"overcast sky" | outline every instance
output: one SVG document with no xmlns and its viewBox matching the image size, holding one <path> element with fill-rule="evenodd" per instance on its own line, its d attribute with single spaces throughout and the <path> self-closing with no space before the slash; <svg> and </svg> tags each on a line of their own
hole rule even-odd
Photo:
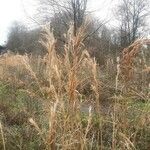
<svg viewBox="0 0 150 150">
<path fill-rule="evenodd" d="M 0 0 L 0 38 L 0 44 L 3 44 L 7 39 L 7 35 L 10 27 L 13 22 L 16 21 L 25 22 L 29 24 L 29 20 L 30 22 L 29 16 L 31 16 L 35 13 L 36 3 L 35 1 L 39 1 L 37 0 Z M 94 14 L 95 15 L 100 18 L 103 19 L 107 18 L 108 20 L 112 20 L 112 18 L 113 14 L 111 10 L 112 10 L 118 0 L 90 0 L 88 7 L 88 8 L 91 12 L 92 10 Z"/>
<path fill-rule="evenodd" d="M 0 0 L 0 44 L 3 44 L 7 39 L 7 34 L 11 25 L 14 21 L 18 21 L 23 22 L 27 21 L 27 18 L 24 12 L 24 7 L 27 7 L 27 3 L 29 6 L 31 6 L 30 4 L 34 5 L 33 1 L 31 4 L 31 0 L 24 0 L 24 2 L 21 0 Z M 28 10 L 29 14 L 32 14 L 33 12 L 31 8 L 31 7 L 28 7 Z"/>
</svg>

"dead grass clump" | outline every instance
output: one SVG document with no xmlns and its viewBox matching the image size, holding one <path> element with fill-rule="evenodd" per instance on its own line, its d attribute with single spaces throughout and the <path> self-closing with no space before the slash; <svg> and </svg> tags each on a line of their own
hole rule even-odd
<svg viewBox="0 0 150 150">
<path fill-rule="evenodd" d="M 126 90 L 127 88 L 134 89 L 134 93 L 138 93 L 138 91 L 143 92 L 140 94 L 145 93 L 147 93 L 149 84 L 149 68 L 148 70 L 150 63 L 149 58 L 147 58 L 147 51 L 149 51 L 149 49 L 144 47 L 144 45 L 148 45 L 150 44 L 150 40 L 145 39 L 143 40 L 138 40 L 136 41 L 131 45 L 123 50 L 122 55 L 120 62 L 120 76 L 122 77 L 123 85 L 124 83 Z"/>
<path fill-rule="evenodd" d="M 141 47 L 141 42 L 136 42 L 124 51 L 119 65 L 119 59 L 118 61 L 117 68 L 113 61 L 108 62 L 107 70 L 107 74 L 100 72 L 100 68 L 93 57 L 92 59 L 84 46 L 83 41 L 86 36 L 85 31 L 86 26 L 80 28 L 76 36 L 73 33 L 73 27 L 71 26 L 66 36 L 66 42 L 63 55 L 58 55 L 56 52 L 56 40 L 53 35 L 53 32 L 46 27 L 42 31 L 40 43 L 46 48 L 47 54 L 43 57 L 39 56 L 11 54 L 9 53 L 1 56 L 0 63 L 0 67 L 3 69 L 0 87 L 0 107 L 4 116 L 0 115 L 5 126 L 5 130 L 1 127 L 2 142 L 0 143 L 0 147 L 8 147 L 12 149 L 45 149 L 50 150 L 57 149 L 61 149 L 65 150 L 72 149 L 86 150 L 91 149 L 125 149 L 129 150 L 134 149 L 140 149 L 143 147 L 138 143 L 142 138 L 146 148 L 148 147 L 148 140 L 142 137 L 142 133 L 146 134 L 148 128 L 149 120 L 145 118 L 149 118 L 148 103 L 140 103 L 140 107 L 136 106 L 131 95 L 124 97 L 121 92 L 118 92 L 122 85 L 119 79 L 119 75 L 121 74 L 125 82 L 129 82 L 135 78 L 132 75 L 133 70 L 135 70 L 135 58 Z M 108 107 L 104 109 L 101 103 L 102 99 L 107 102 Z M 113 70 L 113 78 L 109 73 Z M 112 79 L 110 86 L 109 84 L 109 79 Z M 110 105 L 111 112 L 107 109 Z M 7 119 L 8 123 L 3 120 L 3 119 Z M 149 43 L 146 39 L 144 43 Z M 114 71 L 111 66 L 116 68 Z M 143 62 L 147 62 L 143 58 Z M 114 102 L 110 104 L 111 100 Z M 100 113 L 104 111 L 107 113 Z"/>
<path fill-rule="evenodd" d="M 150 40 L 139 40 L 137 41 L 136 41 L 131 45 L 127 48 L 124 49 L 122 53 L 122 57 L 120 61 L 120 65 L 121 73 L 123 77 L 123 78 L 125 81 L 126 82 L 134 78 L 133 77 L 134 70 L 137 64 L 135 64 L 136 60 L 135 60 L 137 56 L 140 52 L 144 44 L 145 45 L 150 44 Z M 142 61 L 143 68 L 147 70 L 149 66 L 147 66 L 144 54 L 142 54 L 142 57 L 140 61 Z"/>
</svg>

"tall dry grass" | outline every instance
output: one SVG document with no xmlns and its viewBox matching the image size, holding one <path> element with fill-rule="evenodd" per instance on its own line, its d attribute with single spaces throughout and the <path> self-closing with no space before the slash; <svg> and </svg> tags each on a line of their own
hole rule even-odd
<svg viewBox="0 0 150 150">
<path fill-rule="evenodd" d="M 141 98 L 146 99 L 149 95 L 149 87 L 150 81 L 149 74 L 150 76 L 149 67 L 150 63 L 149 54 L 149 49 L 147 50 L 143 47 L 145 46 L 149 44 L 150 44 L 150 40 L 148 39 L 143 39 L 135 41 L 132 45 L 131 45 L 123 50 L 122 55 L 120 62 L 120 72 L 125 89 L 128 89 L 133 91 L 133 93 L 140 97 L 141 94 Z M 146 94 L 144 97 L 144 93 Z M 144 91 L 147 90 L 147 92 Z M 128 90 L 127 91 L 128 93 Z"/>
<path fill-rule="evenodd" d="M 5 144 L 7 149 L 14 149 L 15 145 L 21 149 L 31 148 L 31 146 L 24 148 L 28 143 L 26 139 L 29 136 L 36 143 L 31 143 L 38 149 L 46 149 L 50 150 L 61 149 L 65 150 L 72 149 L 86 150 L 91 149 L 112 149 L 114 150 L 119 149 L 126 150 L 137 149 L 149 147 L 149 129 L 148 125 L 150 121 L 148 118 L 150 116 L 148 100 L 145 105 L 140 103 L 140 107 L 136 106 L 133 95 L 120 90 L 131 78 L 133 67 L 133 63 L 135 56 L 139 51 L 141 44 L 135 43 L 128 48 L 124 50 L 123 55 L 117 65 L 111 61 L 111 63 L 107 63 L 117 69 L 113 70 L 115 75 L 111 77 L 112 81 L 110 86 L 106 79 L 112 74 L 112 68 L 107 65 L 106 76 L 102 71 L 100 67 L 96 62 L 94 58 L 91 58 L 84 45 L 83 41 L 86 36 L 86 26 L 82 26 L 75 37 L 73 33 L 73 27 L 71 27 L 66 35 L 66 42 L 63 55 L 58 55 L 55 50 L 56 40 L 54 37 L 53 32 L 46 27 L 42 31 L 40 43 L 47 49 L 47 54 L 43 57 L 39 56 L 14 54 L 8 53 L 1 56 L 0 63 L 1 82 L 7 84 L 11 84 L 15 91 L 24 91 L 28 97 L 21 95 L 22 100 L 30 99 L 29 105 L 35 105 L 36 103 L 35 98 L 41 102 L 40 105 L 43 108 L 34 112 L 22 106 L 20 109 L 27 114 L 24 120 L 17 124 L 18 119 L 18 115 L 15 115 L 13 124 L 23 127 L 23 135 L 26 135 L 19 144 L 12 144 L 8 141 L 10 137 L 15 137 L 10 127 L 12 124 L 12 120 L 8 122 L 7 120 L 11 118 L 2 105 L 4 115 L 7 116 L 5 120 L 6 124 L 1 132 L 8 138 L 3 138 L 2 144 L 4 148 Z M 120 80 L 120 75 L 124 79 L 125 83 Z M 103 108 L 105 107 L 103 103 L 107 103 L 109 107 Z M 143 97 L 146 101 L 148 97 Z"/>
</svg>

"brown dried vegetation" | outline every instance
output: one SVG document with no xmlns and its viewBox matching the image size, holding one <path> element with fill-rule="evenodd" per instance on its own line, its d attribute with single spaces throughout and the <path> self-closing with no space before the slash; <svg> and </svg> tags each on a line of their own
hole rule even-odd
<svg viewBox="0 0 150 150">
<path fill-rule="evenodd" d="M 81 27 L 76 36 L 74 36 L 72 26 L 66 35 L 67 41 L 64 47 L 64 55 L 58 55 L 55 50 L 56 42 L 52 32 L 45 28 L 42 33 L 40 42 L 47 50 L 47 54 L 43 57 L 39 56 L 14 54 L 8 53 L 1 56 L 0 61 L 0 71 L 1 75 L 0 90 L 0 123 L 0 131 L 1 135 L 0 144 L 0 149 L 9 149 L 13 150 L 20 149 L 46 149 L 50 150 L 59 149 L 67 150 L 76 149 L 82 150 L 95 149 L 120 149 L 124 150 L 139 149 L 148 149 L 150 140 L 149 133 L 149 126 L 150 120 L 148 119 L 150 115 L 149 108 L 149 98 L 147 94 L 144 90 L 140 93 L 129 93 L 123 92 L 119 89 L 130 81 L 134 81 L 134 76 L 133 71 L 135 67 L 135 59 L 143 45 L 141 44 L 149 44 L 149 40 L 138 41 L 124 50 L 119 65 L 121 67 L 115 70 L 111 66 L 117 68 L 116 64 L 112 61 L 108 65 L 106 70 L 102 70 L 95 60 L 96 59 L 90 57 L 84 46 L 83 41 L 85 34 L 85 27 Z M 141 102 L 136 104 L 136 98 L 138 97 L 143 98 L 145 103 Z M 120 75 L 124 79 L 124 83 L 117 77 L 114 75 Z M 147 71 L 148 65 L 147 68 L 143 67 L 144 72 Z M 107 102 L 107 107 L 103 104 Z M 131 89 L 134 87 L 127 87 Z M 145 77 L 143 80 L 147 80 Z"/>
</svg>

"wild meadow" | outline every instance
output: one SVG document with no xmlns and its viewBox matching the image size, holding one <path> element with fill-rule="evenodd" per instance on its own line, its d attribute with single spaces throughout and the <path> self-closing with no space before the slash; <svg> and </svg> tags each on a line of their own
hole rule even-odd
<svg viewBox="0 0 150 150">
<path fill-rule="evenodd" d="M 71 26 L 66 36 L 67 41 L 63 48 L 63 54 L 56 53 L 56 43 L 57 39 L 54 38 L 53 32 L 44 27 L 39 43 L 48 51 L 44 56 L 40 55 L 26 54 L 22 55 L 10 52 L 8 52 L 0 56 L 0 150 L 149 150 L 150 148 L 150 59 L 149 51 L 146 45 L 150 44 L 150 40 L 144 39 L 137 40 L 131 45 L 123 50 L 119 57 L 115 58 L 107 58 L 105 65 L 98 64 L 95 58 L 91 57 L 83 42 L 86 35 L 86 26 L 82 26 L 75 37 Z"/>
</svg>

